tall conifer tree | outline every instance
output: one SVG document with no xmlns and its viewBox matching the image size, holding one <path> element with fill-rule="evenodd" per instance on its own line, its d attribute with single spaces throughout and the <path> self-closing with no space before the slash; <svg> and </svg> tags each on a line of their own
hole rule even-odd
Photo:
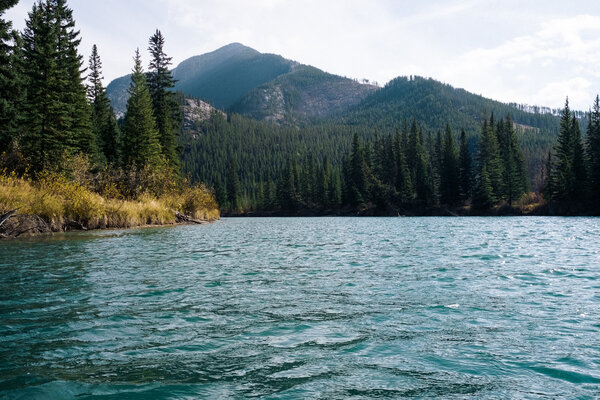
<svg viewBox="0 0 600 400">
<path fill-rule="evenodd" d="M 472 194 L 473 177 L 472 176 L 472 162 L 466 138 L 466 133 L 463 128 L 461 132 L 460 141 L 459 169 L 460 169 L 460 195 L 462 200 L 466 200 L 470 198 Z"/>
<path fill-rule="evenodd" d="M 489 178 L 493 193 L 495 198 L 502 196 L 503 190 L 502 177 L 503 173 L 496 130 L 493 113 L 489 121 L 484 116 L 484 121 L 482 125 L 481 136 L 479 142 L 479 165 L 480 177 L 482 176 L 481 172 L 484 166 L 486 167 L 486 171 Z"/>
<path fill-rule="evenodd" d="M 519 199 L 528 189 L 528 183 L 524 156 L 519 143 L 510 115 L 508 115 L 506 121 L 502 120 L 498 124 L 497 134 L 500 145 L 500 152 L 503 164 L 502 173 L 503 171 L 503 188 L 502 193 L 511 206 L 514 201 Z"/>
<path fill-rule="evenodd" d="M 92 124 L 94 132 L 99 142 L 101 151 L 105 160 L 111 164 L 117 163 L 119 148 L 119 130 L 112 106 L 111 105 L 102 82 L 102 64 L 98 52 L 97 47 L 94 43 L 89 61 L 89 66 L 88 85 L 87 89 L 88 99 L 92 109 Z"/>
<path fill-rule="evenodd" d="M 441 180 L 441 199 L 444 204 L 452 205 L 458 202 L 460 193 L 460 176 L 458 155 L 451 129 L 447 124 L 445 131 L 442 153 Z"/>
<path fill-rule="evenodd" d="M 148 83 L 162 151 L 171 166 L 179 173 L 180 163 L 177 147 L 178 146 L 177 139 L 179 131 L 179 126 L 181 118 L 178 104 L 174 96 L 173 88 L 175 83 L 172 73 L 169 69 L 172 58 L 167 56 L 164 51 L 165 39 L 160 31 L 156 30 L 155 34 L 149 39 L 149 49 L 151 56 L 149 72 L 147 75 Z"/>
<path fill-rule="evenodd" d="M 36 173 L 46 169 L 51 170 L 59 169 L 68 138 L 68 106 L 63 95 L 63 79 L 64 71 L 60 70 L 58 60 L 58 29 L 55 19 L 53 7 L 49 1 L 41 2 L 35 3 L 28 17 L 23 35 L 23 44 L 24 72 L 27 89 L 27 94 L 24 112 L 24 135 L 22 141 L 22 148 L 32 172 Z"/>
<path fill-rule="evenodd" d="M 23 94 L 23 88 L 20 64 L 20 56 L 18 46 L 18 34 L 12 30 L 12 25 L 10 21 L 6 21 L 2 18 L 4 13 L 18 2 L 18 0 L 5 0 L 0 3 L 0 154 L 8 150 L 15 139 L 17 135 L 20 122 L 21 113 L 20 106 Z"/>
<path fill-rule="evenodd" d="M 589 188 L 589 200 L 595 209 L 600 209 L 600 97 L 596 96 L 594 104 L 589 116 L 588 126 L 587 130 L 586 147 L 588 159 L 589 172 L 588 176 Z"/>
<path fill-rule="evenodd" d="M 91 124 L 91 111 L 86 98 L 86 89 L 81 74 L 83 63 L 83 58 L 78 52 L 78 47 L 81 41 L 79 31 L 75 30 L 75 23 L 72 10 L 67 5 L 66 0 L 49 0 L 52 5 L 57 29 L 58 58 L 57 63 L 61 73 L 59 79 L 61 83 L 63 102 L 67 107 L 67 131 L 69 144 L 75 152 L 86 154 L 95 162 L 98 158 L 98 143 Z"/>
<path fill-rule="evenodd" d="M 97 155 L 97 143 L 91 128 L 90 109 L 86 100 L 86 94 L 81 75 L 81 58 L 77 49 L 80 42 L 78 30 L 76 31 L 71 9 L 67 7 L 65 0 L 45 0 L 35 4 L 29 15 L 23 35 L 24 78 L 27 86 L 27 94 L 24 111 L 24 124 L 23 151 L 34 173 L 45 169 L 56 170 L 61 168 L 63 157 L 75 153 L 83 153 L 95 159 Z"/>
<path fill-rule="evenodd" d="M 574 128 L 573 119 L 567 98 L 560 122 L 560 130 L 558 139 L 554 151 L 556 160 L 553 162 L 552 169 L 548 177 L 552 183 L 545 185 L 551 189 L 550 196 L 553 200 L 561 202 L 574 202 L 577 191 L 576 156 L 575 158 L 576 140 L 580 138 Z"/>
<path fill-rule="evenodd" d="M 152 103 L 144 72 L 142 66 L 139 49 L 136 51 L 134 59 L 135 63 L 128 92 L 130 96 L 128 102 L 122 130 L 122 148 L 121 153 L 123 166 L 127 167 L 134 166 L 140 168 L 150 163 L 156 162 L 161 154 L 161 150 L 155 121 L 152 110 Z"/>
<path fill-rule="evenodd" d="M 241 189 L 237 169 L 237 164 L 234 160 L 230 161 L 227 172 L 227 180 L 226 189 L 228 205 L 230 210 L 234 212 L 238 212 L 241 211 Z"/>
</svg>

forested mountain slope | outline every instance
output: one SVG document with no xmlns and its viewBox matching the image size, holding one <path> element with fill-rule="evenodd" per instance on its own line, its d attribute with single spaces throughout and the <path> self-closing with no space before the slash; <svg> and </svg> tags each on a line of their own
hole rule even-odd
<svg viewBox="0 0 600 400">
<path fill-rule="evenodd" d="M 359 104 L 364 98 L 378 89 L 375 85 L 362 84 L 350 79 L 327 73 L 314 67 L 303 65 L 298 65 L 289 73 L 279 76 L 274 80 L 258 87 L 247 94 L 231 107 L 231 111 L 238 113 L 250 118 L 271 121 L 282 124 L 292 124 L 330 117 Z"/>
</svg>

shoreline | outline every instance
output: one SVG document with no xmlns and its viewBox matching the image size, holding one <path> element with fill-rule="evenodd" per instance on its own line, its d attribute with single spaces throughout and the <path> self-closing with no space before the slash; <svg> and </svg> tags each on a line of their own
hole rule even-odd
<svg viewBox="0 0 600 400">
<path fill-rule="evenodd" d="M 196 219 L 177 213 L 175 215 L 175 222 L 167 223 L 152 223 L 137 225 L 110 226 L 95 228 L 90 228 L 76 221 L 67 221 L 58 230 L 38 215 L 24 214 L 15 214 L 7 218 L 0 226 L 0 240 L 7 240 L 23 238 L 28 238 L 75 232 L 88 232 L 137 229 L 164 227 L 172 227 L 182 225 L 204 225 L 213 223 L 219 220 L 221 217 L 210 219 Z"/>
<path fill-rule="evenodd" d="M 240 213 L 222 212 L 220 216 L 233 218 L 252 217 L 375 217 L 509 217 L 532 216 L 563 217 L 596 217 L 600 214 L 587 211 L 578 207 L 571 207 L 545 203 L 523 209 L 519 207 L 504 205 L 499 205 L 487 210 L 474 210 L 467 206 L 453 207 L 426 207 L 410 209 L 392 209 L 382 210 L 372 205 L 359 209 L 349 207 L 334 209 L 301 209 L 294 212 L 287 212 L 282 210 L 270 211 L 252 211 Z"/>
</svg>

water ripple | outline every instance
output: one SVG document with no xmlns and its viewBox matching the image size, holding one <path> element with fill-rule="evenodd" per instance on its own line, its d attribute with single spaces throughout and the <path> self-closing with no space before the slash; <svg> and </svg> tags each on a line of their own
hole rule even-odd
<svg viewBox="0 0 600 400">
<path fill-rule="evenodd" d="M 0 397 L 12 399 L 127 398 L 332 398 L 355 399 L 388 397 L 456 398 L 595 398 L 600 392 L 600 242 L 600 218 L 376 218 L 226 219 L 214 225 L 80 233 L 0 243 Z"/>
</svg>

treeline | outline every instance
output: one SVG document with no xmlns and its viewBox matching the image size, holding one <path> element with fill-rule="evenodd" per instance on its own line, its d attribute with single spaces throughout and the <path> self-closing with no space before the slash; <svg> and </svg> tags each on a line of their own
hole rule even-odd
<svg viewBox="0 0 600 400">
<path fill-rule="evenodd" d="M 0 141 L 1 167 L 37 179 L 48 173 L 62 174 L 75 180 L 85 174 L 97 192 L 115 192 L 132 198 L 142 192 L 161 193 L 178 185 L 181 180 L 179 133 L 181 114 L 173 91 L 174 81 L 169 68 L 172 59 L 164 53 L 164 38 L 159 30 L 149 39 L 150 64 L 148 73 L 144 72 L 139 51 L 135 53 L 133 73 L 129 89 L 129 99 L 124 119 L 118 124 L 103 85 L 102 65 L 96 44 L 92 49 L 86 78 L 82 77 L 83 59 L 77 50 L 81 40 L 71 11 L 65 0 L 43 0 L 34 4 L 22 33 L 12 30 L 11 23 L 1 19 L 0 30 L 0 89 L 2 93 L 0 113 Z M 2 4 L 2 13 L 18 2 L 11 0 Z"/>
<path fill-rule="evenodd" d="M 553 151 L 548 154 L 546 185 L 544 191 L 545 195 L 550 201 L 551 211 L 559 213 L 600 213 L 600 99 L 597 95 L 592 109 L 589 114 L 585 138 L 583 137 L 575 114 L 570 111 L 568 98 L 561 116 L 559 137 Z"/>
<path fill-rule="evenodd" d="M 382 214 L 396 214 L 404 211 L 422 213 L 427 209 L 462 209 L 467 213 L 484 213 L 497 206 L 523 207 L 526 201 L 535 203 L 539 213 L 560 214 L 587 214 L 600 212 L 600 98 L 597 97 L 588 118 L 585 138 L 581 133 L 580 124 L 575 114 L 571 112 L 567 100 L 560 122 L 560 133 L 554 149 L 549 153 L 545 174 L 544 200 L 535 194 L 524 197 L 530 189 L 526 168 L 526 160 L 510 115 L 496 122 L 493 114 L 482 123 L 475 151 L 470 151 L 464 129 L 457 143 L 450 126 L 434 135 L 424 130 L 414 119 L 409 129 L 406 123 L 392 135 L 375 136 L 373 140 L 364 140 L 355 132 L 350 148 L 338 163 L 331 164 L 326 157 L 321 159 L 311 154 L 289 158 L 278 175 L 258 182 L 257 189 L 251 197 L 240 187 L 236 163 L 230 163 L 227 171 L 226 184 L 217 186 L 217 196 L 230 212 L 253 211 L 277 211 L 287 215 L 302 212 L 357 212 L 369 210 Z"/>
<path fill-rule="evenodd" d="M 225 184 L 216 185 L 217 198 L 230 212 L 251 211 L 280 211 L 289 215 L 302 210 L 325 211 L 334 209 L 357 210 L 371 208 L 380 213 L 390 214 L 408 210 L 445 207 L 452 208 L 467 204 L 478 210 L 486 210 L 502 201 L 511 206 L 529 189 L 524 157 L 510 116 L 495 122 L 493 115 L 481 125 L 476 158 L 472 156 L 463 130 L 458 144 L 450 127 L 433 135 L 423 130 L 414 119 L 409 127 L 406 123 L 392 135 L 375 136 L 373 140 L 364 140 L 355 132 L 350 147 L 339 163 L 330 163 L 329 159 L 310 154 L 300 157 L 291 157 L 286 161 L 279 174 L 259 181 L 255 192 L 250 197 L 241 187 L 235 163 L 229 165 Z"/>
</svg>

